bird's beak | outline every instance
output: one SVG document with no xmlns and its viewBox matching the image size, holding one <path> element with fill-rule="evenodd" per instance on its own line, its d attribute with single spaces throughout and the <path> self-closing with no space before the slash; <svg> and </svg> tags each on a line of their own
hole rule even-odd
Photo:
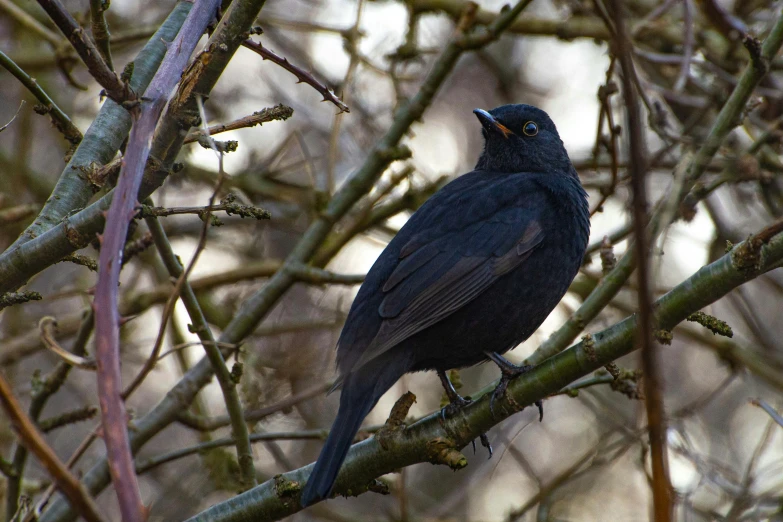
<svg viewBox="0 0 783 522">
<path fill-rule="evenodd" d="M 490 113 L 482 109 L 474 109 L 474 113 L 478 118 L 484 128 L 489 132 L 500 132 L 507 140 L 512 131 L 498 122 Z"/>
</svg>

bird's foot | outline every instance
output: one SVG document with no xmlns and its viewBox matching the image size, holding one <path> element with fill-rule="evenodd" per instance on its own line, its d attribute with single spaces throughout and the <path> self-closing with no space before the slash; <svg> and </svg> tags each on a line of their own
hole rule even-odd
<svg viewBox="0 0 783 522">
<path fill-rule="evenodd" d="M 516 366 L 498 354 L 496 353 L 487 353 L 490 359 L 495 362 L 501 371 L 501 378 L 499 383 L 493 392 L 490 401 L 490 410 L 493 417 L 495 417 L 495 411 L 494 406 L 496 401 L 504 398 L 509 383 L 515 378 L 532 370 L 534 366 L 528 365 Z M 543 404 L 541 400 L 534 402 L 539 411 L 539 420 L 543 421 Z"/>
<path fill-rule="evenodd" d="M 449 400 L 449 404 L 441 409 L 441 418 L 444 422 L 449 418 L 454 416 L 474 401 L 469 397 L 463 397 L 458 394 L 444 372 L 439 371 L 438 374 L 442 382 L 444 389 Z M 482 433 L 479 438 L 481 445 L 487 449 L 489 454 L 488 458 L 492 458 L 493 450 L 486 433 Z M 476 453 L 476 447 L 475 440 L 471 441 L 474 454 Z"/>
<path fill-rule="evenodd" d="M 458 413 L 467 406 L 473 402 L 470 397 L 464 398 L 455 393 L 454 396 L 449 396 L 449 404 L 441 409 L 441 417 L 444 422 L 448 418 L 452 417 Z"/>
</svg>

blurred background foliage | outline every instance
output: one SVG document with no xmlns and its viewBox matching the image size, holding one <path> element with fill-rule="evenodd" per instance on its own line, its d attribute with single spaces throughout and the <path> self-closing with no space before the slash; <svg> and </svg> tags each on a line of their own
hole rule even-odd
<svg viewBox="0 0 783 522">
<path fill-rule="evenodd" d="M 260 481 L 311 462 L 320 448 L 319 434 L 334 418 L 337 397 L 322 394 L 333 378 L 333 347 L 361 276 L 410 214 L 444 182 L 471 169 L 483 143 L 472 110 L 519 102 L 540 106 L 552 116 L 589 194 L 593 210 L 591 254 L 567 297 L 537 333 L 509 355 L 520 363 L 571 314 L 602 276 L 602 268 L 624 252 L 630 225 L 622 104 L 601 3 L 588 0 L 536 0 L 497 43 L 461 58 L 422 119 L 404 140 L 413 156 L 393 163 L 376 185 L 338 225 L 314 261 L 334 273 L 359 275 L 318 284 L 302 281 L 289 290 L 240 349 L 242 401 L 247 410 L 259 410 L 250 431 L 280 435 L 253 445 Z M 393 122 L 396 109 L 414 95 L 464 10 L 464 0 L 268 0 L 257 23 L 264 33 L 255 39 L 331 87 L 351 109 L 343 112 L 289 72 L 240 48 L 204 106 L 209 125 L 229 122 L 281 103 L 294 109 L 292 118 L 218 135 L 239 145 L 224 161 L 227 177 L 218 196 L 271 211 L 271 221 L 221 215 L 190 278 L 206 317 L 216 331 L 223 329 L 242 302 L 265 282 L 336 190 Z M 422 463 L 388 476 L 392 495 L 332 500 L 292 516 L 292 521 L 387 521 L 647 520 L 651 501 L 644 410 L 634 376 L 617 387 L 604 383 L 546 400 L 542 424 L 530 408 L 489 432 L 496 456 L 467 453 L 469 466 L 458 474 Z M 736 290 L 706 311 L 730 323 L 734 337 L 716 336 L 694 322 L 679 326 L 670 345 L 661 345 L 671 473 L 679 520 L 779 520 L 783 503 L 783 430 L 752 399 L 779 409 L 783 377 L 782 274 L 773 271 Z M 627 0 L 639 84 L 645 98 L 651 166 L 647 179 L 653 202 L 665 201 L 682 158 L 699 146 L 749 59 L 742 38 L 745 32 L 762 39 L 780 15 L 780 4 L 771 0 Z M 776 57 L 741 122 L 726 141 L 694 192 L 677 210 L 681 219 L 666 229 L 654 252 L 654 291 L 660 295 L 737 242 L 782 216 L 783 59 Z M 202 355 L 181 303 L 167 325 L 160 325 L 161 309 L 172 286 L 142 221 L 131 230 L 137 252 L 123 269 L 120 292 L 122 314 L 133 319 L 121 329 L 123 373 L 129 383 L 145 362 L 160 328 L 166 329 L 165 356 L 127 403 L 134 417 L 144 415 Z M 0 134 L 0 251 L 8 247 L 33 219 L 51 193 L 71 145 L 36 108 L 37 101 L 15 77 L 0 68 L 0 125 L 13 120 Z M 26 406 L 40 381 L 60 360 L 44 348 L 37 323 L 46 315 L 58 319 L 57 341 L 70 349 L 90 305 L 96 274 L 81 264 L 61 261 L 34 277 L 26 286 L 44 298 L 5 309 L 0 317 L 0 366 Z M 0 49 L 39 84 L 84 133 L 100 108 L 99 88 L 43 11 L 31 2 L 0 0 Z M 152 520 L 180 520 L 232 495 L 237 489 L 237 467 L 231 446 L 186 456 L 140 470 L 141 489 Z M 96 394 L 93 374 L 76 369 L 38 417 L 65 424 L 47 431 L 47 439 L 65 462 L 96 425 Z M 141 450 L 138 462 L 229 435 L 221 393 L 212 382 L 184 414 Z M 175 5 L 165 2 L 114 2 L 106 12 L 114 67 L 121 72 Z M 193 142 L 180 153 L 181 166 L 153 196 L 155 206 L 174 208 L 206 205 L 219 172 L 214 153 Z M 434 373 L 402 378 L 366 420 L 369 427 L 383 422 L 395 400 L 407 389 L 419 397 L 410 414 L 417 418 L 439 408 L 442 393 Z M 185 264 L 195 249 L 203 223 L 191 213 L 159 218 Z M 584 330 L 596 332 L 635 311 L 633 279 Z M 49 484 L 48 475 L 31 458 L 18 485 L 24 498 L 37 503 Z M 462 393 L 470 395 L 498 376 L 489 365 L 461 371 Z M 0 455 L 12 466 L 16 444 L 9 425 L 0 417 Z M 102 443 L 94 443 L 74 467 L 84 471 L 104 453 Z M 64 2 L 77 19 L 89 27 L 88 2 Z M 119 517 L 114 496 L 106 491 L 97 499 L 113 521 Z M 477 21 L 489 21 L 504 3 L 482 1 Z M 7 480 L 0 483 L 1 519 L 10 520 Z M 616 362 L 624 370 L 638 367 L 637 354 Z M 79 252 L 96 259 L 95 249 Z"/>
</svg>

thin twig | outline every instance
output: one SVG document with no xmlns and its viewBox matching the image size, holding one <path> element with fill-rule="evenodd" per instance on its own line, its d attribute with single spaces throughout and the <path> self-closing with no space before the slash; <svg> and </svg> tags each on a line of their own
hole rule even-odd
<svg viewBox="0 0 783 522">
<path fill-rule="evenodd" d="M 39 320 L 38 326 L 40 333 L 41 340 L 46 347 L 69 365 L 85 370 L 93 371 L 97 371 L 97 364 L 94 358 L 91 357 L 87 358 L 71 353 L 60 346 L 55 337 L 55 332 L 57 325 L 55 318 L 50 316 L 45 316 Z"/>
<path fill-rule="evenodd" d="M 783 417 L 770 405 L 765 401 L 761 399 L 755 399 L 750 402 L 755 406 L 757 406 L 764 410 L 779 426 L 783 427 Z"/>
<path fill-rule="evenodd" d="M 86 452 L 95 440 L 97 440 L 101 427 L 98 423 L 90 432 L 74 451 L 69 459 L 65 464 L 70 470 Z M 30 514 L 25 518 L 24 522 L 33 522 L 39 520 L 41 513 L 48 503 L 55 491 L 54 485 L 51 485 L 44 493 Z"/>
<path fill-rule="evenodd" d="M 207 129 L 210 136 L 220 133 L 238 129 L 251 127 L 276 120 L 285 121 L 293 115 L 293 109 L 287 106 L 281 104 L 274 107 L 268 108 L 255 112 L 251 115 L 235 120 L 226 124 L 215 125 Z M 186 144 L 198 141 L 200 137 L 204 136 L 204 131 L 197 129 L 189 133 L 184 142 Z"/>
<path fill-rule="evenodd" d="M 594 161 L 593 167 L 596 171 L 601 145 L 604 141 L 602 131 L 604 119 L 606 120 L 609 136 L 609 140 L 606 144 L 610 157 L 610 163 L 611 177 L 610 186 L 600 191 L 601 197 L 590 212 L 591 217 L 598 212 L 603 210 L 603 206 L 610 196 L 614 194 L 619 178 L 618 172 L 619 168 L 618 147 L 619 130 L 615 123 L 612 107 L 611 96 L 618 91 L 616 83 L 612 79 L 616 59 L 613 54 L 606 72 L 606 82 L 599 87 L 598 94 L 600 105 L 596 139 L 593 151 Z"/>
<path fill-rule="evenodd" d="M 47 433 L 68 425 L 91 419 L 97 415 L 99 411 L 97 407 L 89 405 L 64 412 L 52 417 L 40 420 L 38 424 L 42 432 Z"/>
<path fill-rule="evenodd" d="M 164 454 L 137 462 L 136 466 L 136 470 L 138 474 L 146 473 L 159 466 L 194 454 L 201 454 L 211 449 L 237 444 L 233 437 L 217 439 L 172 451 Z M 250 442 L 258 442 L 284 440 L 323 440 L 328 434 L 328 430 L 322 429 L 315 429 L 292 432 L 282 432 L 254 433 L 249 436 Z"/>
<path fill-rule="evenodd" d="M 212 214 L 216 212 L 226 212 L 227 215 L 238 215 L 243 218 L 246 217 L 259 220 L 266 220 L 272 218 L 269 211 L 248 205 L 243 205 L 235 202 L 234 198 L 227 198 L 219 204 L 203 207 L 158 207 L 142 206 L 138 214 L 139 218 L 154 217 L 162 217 L 176 215 L 191 214 L 195 214 L 205 220 L 207 214 Z"/>
<path fill-rule="evenodd" d="M 353 27 L 344 35 L 346 46 L 350 52 L 350 59 L 348 67 L 341 83 L 343 93 L 343 97 L 346 101 L 350 93 L 350 84 L 359 62 L 358 57 L 357 41 L 361 35 L 359 30 L 364 6 L 364 0 L 359 0 L 357 4 L 355 20 Z M 334 191 L 334 172 L 339 153 L 340 131 L 345 111 L 339 111 L 333 118 L 333 122 L 328 144 L 327 163 L 325 174 L 325 186 L 321 188 L 329 197 Z"/>
<path fill-rule="evenodd" d="M 40 206 L 36 204 L 22 204 L 17 206 L 1 209 L 0 210 L 0 226 L 16 223 L 24 220 L 36 214 L 37 211 L 40 210 Z"/>
<path fill-rule="evenodd" d="M 694 33 L 692 10 L 691 0 L 681 0 L 683 8 L 683 29 L 684 33 L 683 44 L 683 57 L 679 74 L 672 89 L 676 92 L 680 92 L 684 89 L 689 79 L 691 62 L 694 50 Z"/>
<path fill-rule="evenodd" d="M 31 301 L 38 301 L 42 299 L 40 292 L 30 291 L 24 291 L 22 292 L 11 292 L 3 294 L 0 294 L 0 310 L 13 305 L 24 303 Z"/>
<path fill-rule="evenodd" d="M 1 127 L 0 128 L 0 133 L 4 131 L 15 121 L 25 102 L 24 103 L 24 99 L 20 104 L 19 108 L 17 110 L 11 119 L 6 124 Z M 8 220 L 2 220 L 4 219 L 0 218 L 0 223 L 6 222 Z"/>
<path fill-rule="evenodd" d="M 725 37 L 731 41 L 736 41 L 748 33 L 748 29 L 743 22 L 734 16 L 715 0 L 700 0 L 699 2 L 706 17 Z"/>
<path fill-rule="evenodd" d="M 61 362 L 39 380 L 34 387 L 28 411 L 28 415 L 32 422 L 37 422 L 50 397 L 57 393 L 64 383 L 70 373 L 71 365 Z M 18 445 L 14 453 L 13 460 L 13 466 L 16 476 L 8 480 L 6 490 L 6 512 L 8 520 L 17 512 L 21 489 L 21 481 L 26 464 L 28 453 L 27 448 L 23 445 Z M 82 314 L 76 337 L 72 346 L 72 354 L 79 357 L 85 353 L 85 348 L 93 327 L 93 313 L 89 311 Z"/>
<path fill-rule="evenodd" d="M 59 37 L 33 17 L 10 0 L 0 0 L 0 9 L 22 26 L 34 33 L 38 37 L 49 43 L 52 48 L 57 49 L 61 47 L 66 42 Z"/>
<path fill-rule="evenodd" d="M 147 217 L 146 220 L 164 264 L 172 277 L 177 277 L 177 281 L 164 310 L 162 325 L 167 324 L 177 297 L 181 296 L 197 333 L 202 341 L 206 353 L 218 378 L 230 416 L 229 421 L 237 438 L 237 454 L 240 461 L 245 460 L 242 481 L 248 484 L 255 484 L 255 479 L 247 476 L 252 466 L 252 455 L 249 451 L 249 434 L 242 416 L 242 409 L 231 374 L 227 367 L 221 351 L 222 343 L 216 342 L 196 298 L 193 290 L 187 280 L 187 276 L 194 266 L 194 263 L 204 248 L 209 220 L 205 218 L 196 252 L 187 268 L 182 269 L 159 222 L 154 217 Z M 153 353 L 149 359 L 153 364 L 157 362 L 159 351 L 162 344 L 164 328 L 161 326 Z M 212 199 L 219 188 L 219 184 L 213 193 Z M 237 349 L 235 344 L 228 349 Z M 243 437 L 242 426 L 245 426 Z"/>
<path fill-rule="evenodd" d="M 736 497 L 731 508 L 726 515 L 725 520 L 729 522 L 737 521 L 744 510 L 746 509 L 755 477 L 754 474 L 759 460 L 767 448 L 775 429 L 775 423 L 777 422 L 779 426 L 783 427 L 783 418 L 779 415 L 767 404 L 761 399 L 751 400 L 751 404 L 762 407 L 766 411 L 770 413 L 771 417 L 758 443 L 754 449 L 743 476 L 742 483 L 742 490 Z M 763 402 L 764 406 L 760 406 Z"/>
</svg>

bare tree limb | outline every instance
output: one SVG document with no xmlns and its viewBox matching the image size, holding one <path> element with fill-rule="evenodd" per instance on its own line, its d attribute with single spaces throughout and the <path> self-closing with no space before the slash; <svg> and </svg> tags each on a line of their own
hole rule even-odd
<svg viewBox="0 0 783 522">
<path fill-rule="evenodd" d="M 42 105 L 35 110 L 42 114 L 48 114 L 52 122 L 55 126 L 72 145 L 77 145 L 82 139 L 82 134 L 69 118 L 56 104 L 34 79 L 26 73 L 9 57 L 0 50 L 0 64 L 22 83 L 38 100 Z"/>
<path fill-rule="evenodd" d="M 66 495 L 80 515 L 90 522 L 105 522 L 100 511 L 89 494 L 79 481 L 62 463 L 52 449 L 48 446 L 40 433 L 21 408 L 14 396 L 10 385 L 0 373 L 0 403 L 8 416 L 14 429 L 18 435 L 20 442 L 38 458 L 50 474 L 60 490 Z"/>
<path fill-rule="evenodd" d="M 704 173 L 724 140 L 735 127 L 756 87 L 766 74 L 767 70 L 765 65 L 777 54 L 783 44 L 783 17 L 779 17 L 764 42 L 755 61 L 748 65 L 726 103 L 722 107 L 712 126 L 706 139 L 688 165 L 684 183 L 679 186 L 676 194 L 669 194 L 668 198 L 680 202 Z M 531 364 L 535 364 L 566 348 L 611 299 L 618 291 L 634 270 L 635 264 L 635 257 L 631 248 L 618 262 L 615 268 L 603 278 L 596 289 L 583 303 L 579 308 L 527 361 Z M 650 238 L 654 240 L 661 226 L 659 214 L 652 216 Z"/>
<path fill-rule="evenodd" d="M 58 0 L 38 0 L 39 5 L 43 8 L 71 44 L 92 75 L 100 85 L 104 87 L 107 96 L 118 103 L 133 102 L 137 99 L 137 95 L 133 91 L 128 83 L 122 80 L 112 69 L 95 46 L 91 39 L 83 29 Z"/>
<path fill-rule="evenodd" d="M 632 194 L 632 207 L 634 234 L 634 251 L 637 268 L 638 327 L 637 336 L 640 342 L 642 366 L 644 374 L 644 397 L 646 406 L 651 453 L 654 518 L 656 522 L 669 522 L 673 515 L 673 494 L 668 473 L 665 411 L 663 401 L 663 382 L 657 348 L 653 340 L 653 313 L 651 308 L 650 267 L 651 240 L 648 227 L 649 220 L 646 184 L 646 178 L 648 162 L 641 111 L 634 79 L 636 75 L 633 62 L 632 44 L 627 33 L 622 4 L 616 0 L 610 0 L 616 36 L 614 43 L 614 52 L 618 55 L 622 70 L 622 81 L 627 123 Z"/>
</svg>

